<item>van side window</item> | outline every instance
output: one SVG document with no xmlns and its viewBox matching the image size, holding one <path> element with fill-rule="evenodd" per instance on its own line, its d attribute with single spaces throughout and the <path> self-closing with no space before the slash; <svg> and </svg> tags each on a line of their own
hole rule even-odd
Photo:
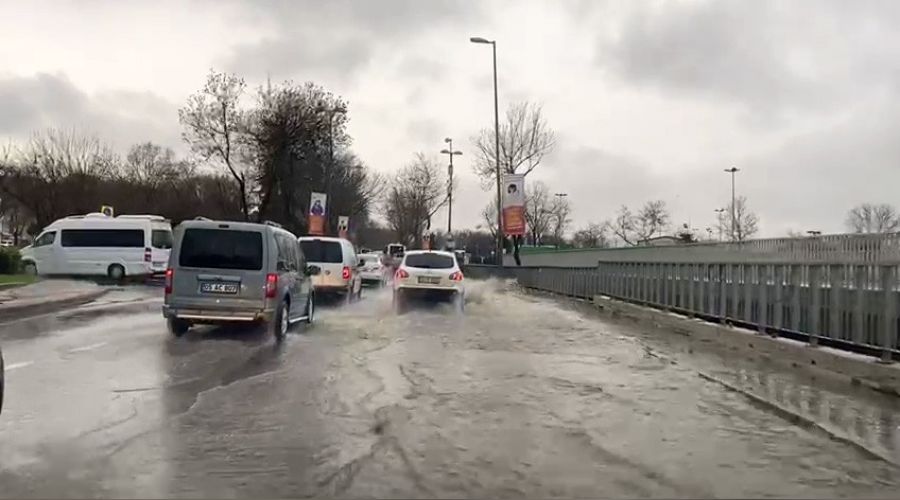
<svg viewBox="0 0 900 500">
<path fill-rule="evenodd" d="M 55 231 L 50 231 L 52 232 L 47 232 L 39 236 L 34 242 L 33 247 L 40 247 L 45 246 L 52 245 L 55 240 Z"/>
<path fill-rule="evenodd" d="M 276 271 L 288 271 L 288 265 L 286 257 L 286 250 L 283 239 L 281 234 L 276 233 L 273 235 L 276 244 L 277 254 Z"/>
<path fill-rule="evenodd" d="M 307 260 L 305 255 L 299 242 L 300 241 L 295 241 L 295 247 L 297 255 L 298 265 L 298 271 L 304 271 L 307 266 Z"/>
<path fill-rule="evenodd" d="M 276 245 L 278 250 L 278 260 L 277 267 L 279 271 L 298 271 L 296 248 L 298 244 L 293 237 L 289 237 L 283 234 L 277 233 L 273 236 L 275 236 Z"/>
</svg>

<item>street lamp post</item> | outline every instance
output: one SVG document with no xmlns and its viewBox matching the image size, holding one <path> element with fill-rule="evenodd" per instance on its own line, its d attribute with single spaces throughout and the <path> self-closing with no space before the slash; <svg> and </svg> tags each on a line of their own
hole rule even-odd
<svg viewBox="0 0 900 500">
<path fill-rule="evenodd" d="M 440 153 L 449 155 L 449 161 L 448 174 L 449 178 L 448 191 L 448 236 L 452 236 L 452 201 L 453 179 L 453 157 L 457 155 L 462 155 L 462 151 L 453 151 L 452 138 L 445 138 L 445 141 L 448 145 L 448 149 L 442 149 Z"/>
<path fill-rule="evenodd" d="M 558 250 L 559 246 L 559 241 L 561 238 L 561 234 L 559 234 L 559 228 L 561 224 L 562 220 L 561 210 L 561 206 L 558 206 L 556 215 L 557 221 L 557 234 L 555 234 L 555 245 Z M 568 197 L 568 193 L 555 193 L 554 195 L 557 199 L 561 205 L 562 198 Z"/>
<path fill-rule="evenodd" d="M 718 229 L 718 239 L 721 243 L 722 237 L 722 214 L 727 210 L 723 208 L 718 208 L 713 211 L 717 213 Z"/>
<path fill-rule="evenodd" d="M 501 176 L 499 142 L 499 122 L 498 99 L 497 72 L 496 41 L 491 41 L 481 37 L 471 37 L 469 42 L 483 44 L 488 44 L 492 45 L 493 61 L 494 110 L 495 120 L 495 148 L 497 207 L 497 254 L 499 258 L 498 265 L 503 268 L 503 230 L 502 223 Z"/>
<path fill-rule="evenodd" d="M 324 178 L 325 183 L 326 205 L 334 206 L 331 197 L 332 180 L 335 163 L 334 158 L 334 136 L 333 123 L 335 115 L 339 113 L 344 114 L 347 110 L 342 106 L 332 106 L 334 107 L 318 106 L 318 111 L 327 113 L 329 122 L 329 160 L 328 171 Z M 332 210 L 327 209 L 326 216 L 326 234 L 328 231 L 328 221 L 331 217 Z"/>
<path fill-rule="evenodd" d="M 731 228 L 731 237 L 732 241 L 736 241 L 735 235 L 735 231 L 737 226 L 736 217 L 735 194 L 735 175 L 740 169 L 733 167 L 729 169 L 724 169 L 725 172 L 731 174 L 732 199 L 731 206 L 731 217 L 732 221 Z"/>
</svg>

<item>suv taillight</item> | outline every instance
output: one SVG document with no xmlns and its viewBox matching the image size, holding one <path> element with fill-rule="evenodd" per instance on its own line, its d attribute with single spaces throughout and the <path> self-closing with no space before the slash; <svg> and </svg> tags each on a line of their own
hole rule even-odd
<svg viewBox="0 0 900 500">
<path fill-rule="evenodd" d="M 346 266 L 345 265 L 342 269 L 342 279 L 345 280 L 349 280 L 351 277 L 351 272 L 350 267 Z"/>
<path fill-rule="evenodd" d="M 396 278 L 401 279 L 405 279 L 409 277 L 409 273 L 403 269 L 399 269 L 396 273 Z"/>
<path fill-rule="evenodd" d="M 265 296 L 267 298 L 274 298 L 276 297 L 278 282 L 278 275 L 271 273 L 266 275 Z"/>
<path fill-rule="evenodd" d="M 167 295 L 172 293 L 173 289 L 173 285 L 174 271 L 172 268 L 168 268 L 165 273 L 165 294 Z"/>
<path fill-rule="evenodd" d="M 152 260 L 152 252 L 151 248 L 145 248 L 144 255 L 144 262 L 151 262 Z"/>
<path fill-rule="evenodd" d="M 450 280 L 455 281 L 461 281 L 465 278 L 464 277 L 462 272 L 457 271 L 457 272 L 452 273 L 450 276 Z"/>
</svg>

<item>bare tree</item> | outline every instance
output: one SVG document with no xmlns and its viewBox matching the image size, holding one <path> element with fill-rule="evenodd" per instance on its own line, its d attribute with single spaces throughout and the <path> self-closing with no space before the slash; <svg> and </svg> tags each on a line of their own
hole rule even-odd
<svg viewBox="0 0 900 500">
<path fill-rule="evenodd" d="M 735 199 L 734 210 L 734 231 L 732 231 L 732 207 L 730 203 L 725 207 L 726 209 L 718 214 L 718 229 L 732 241 L 743 241 L 748 239 L 755 235 L 759 230 L 758 226 L 759 220 L 757 215 L 749 209 L 746 197 L 742 196 Z"/>
<path fill-rule="evenodd" d="M 565 233 L 571 222 L 570 216 L 572 211 L 571 206 L 567 198 L 563 197 L 555 197 L 551 207 L 552 212 L 551 223 L 551 231 L 555 244 L 558 248 L 564 239 Z"/>
<path fill-rule="evenodd" d="M 496 203 L 492 201 L 487 204 L 480 214 L 481 218 L 481 223 L 476 227 L 479 229 L 484 228 L 491 234 L 493 241 L 497 242 L 497 210 Z"/>
<path fill-rule="evenodd" d="M 614 220 L 610 225 L 612 231 L 615 236 L 622 240 L 625 244 L 633 246 L 637 244 L 635 237 L 636 227 L 636 217 L 626 205 L 622 205 L 619 210 Z"/>
<path fill-rule="evenodd" d="M 413 161 L 399 170 L 383 203 L 382 212 L 389 225 L 400 241 L 408 245 L 420 246 L 427 223 L 437 210 L 446 203 L 446 182 L 443 175 L 443 170 L 434 160 L 419 152 Z"/>
<path fill-rule="evenodd" d="M 527 175 L 539 165 L 545 156 L 555 148 L 555 134 L 544 119 L 541 106 L 525 102 L 512 105 L 507 111 L 505 121 L 501 122 L 499 131 L 500 141 L 500 165 L 502 173 Z M 474 138 L 476 150 L 475 172 L 479 175 L 485 188 L 493 187 L 496 177 L 496 162 L 495 133 L 493 127 L 481 129 L 480 134 Z"/>
<path fill-rule="evenodd" d="M 607 223 L 589 223 L 587 226 L 575 232 L 573 236 L 573 244 L 579 248 L 605 248 L 609 246 L 609 241 L 607 233 L 609 229 Z"/>
<path fill-rule="evenodd" d="M 544 237 L 551 229 L 553 220 L 553 208 L 549 189 L 547 185 L 539 180 L 526 187 L 525 210 L 525 215 L 527 230 L 530 236 L 533 245 L 541 245 Z"/>
<path fill-rule="evenodd" d="M 244 114 L 238 105 L 246 87 L 244 80 L 238 76 L 210 71 L 205 85 L 199 92 L 189 97 L 185 106 L 179 110 L 179 120 L 184 128 L 183 138 L 190 146 L 193 152 L 198 154 L 206 161 L 214 160 L 221 163 L 237 184 L 241 195 L 241 209 L 245 218 L 249 219 L 248 188 L 248 180 L 245 166 L 241 161 L 240 146 L 247 141 L 244 136 L 246 130 Z"/>
<path fill-rule="evenodd" d="M 900 216 L 895 207 L 885 203 L 878 204 L 864 203 L 849 210 L 847 217 L 846 224 L 849 230 L 855 233 L 886 233 L 897 232 L 900 228 Z"/>
<path fill-rule="evenodd" d="M 634 227 L 636 237 L 639 242 L 643 242 L 661 234 L 669 227 L 671 217 L 663 200 L 648 201 L 635 216 Z"/>
</svg>

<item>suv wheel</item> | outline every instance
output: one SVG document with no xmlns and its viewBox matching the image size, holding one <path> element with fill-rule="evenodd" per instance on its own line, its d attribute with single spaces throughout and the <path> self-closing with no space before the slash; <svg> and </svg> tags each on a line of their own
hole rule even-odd
<svg viewBox="0 0 900 500">
<path fill-rule="evenodd" d="M 173 318 L 168 318 L 167 321 L 167 326 L 170 333 L 176 337 L 180 337 L 186 333 L 190 329 L 190 324 L 186 321 L 181 319 Z"/>
<path fill-rule="evenodd" d="M 290 318 L 290 303 L 285 299 L 281 304 L 277 311 L 276 315 L 274 319 L 273 326 L 275 337 L 278 341 L 284 340 L 290 327 L 289 317 Z"/>
</svg>

